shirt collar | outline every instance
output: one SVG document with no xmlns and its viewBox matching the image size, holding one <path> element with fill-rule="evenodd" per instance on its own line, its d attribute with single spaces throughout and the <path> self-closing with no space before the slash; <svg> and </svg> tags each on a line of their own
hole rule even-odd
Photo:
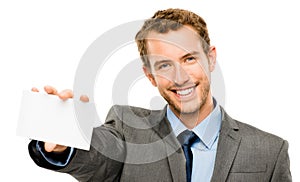
<svg viewBox="0 0 300 182">
<path fill-rule="evenodd" d="M 214 108 L 212 112 L 200 123 L 194 128 L 192 130 L 200 139 L 206 147 L 210 149 L 212 146 L 217 137 L 218 137 L 221 125 L 222 116 L 220 107 L 216 101 L 217 100 L 213 99 L 214 103 Z M 186 127 L 180 120 L 172 111 L 169 107 L 169 105 L 168 105 L 166 114 L 175 135 L 177 136 L 182 132 L 187 129 Z"/>
</svg>

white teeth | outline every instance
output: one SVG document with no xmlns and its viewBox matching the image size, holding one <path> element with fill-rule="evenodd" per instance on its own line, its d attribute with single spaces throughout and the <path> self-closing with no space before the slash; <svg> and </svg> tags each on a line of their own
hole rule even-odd
<svg viewBox="0 0 300 182">
<path fill-rule="evenodd" d="M 190 88 L 188 89 L 177 91 L 177 94 L 183 96 L 190 94 L 193 90 L 193 88 Z"/>
</svg>

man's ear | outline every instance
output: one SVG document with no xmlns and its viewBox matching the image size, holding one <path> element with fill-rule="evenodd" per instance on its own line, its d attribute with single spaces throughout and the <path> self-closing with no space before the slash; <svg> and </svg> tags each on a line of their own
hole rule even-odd
<svg viewBox="0 0 300 182">
<path fill-rule="evenodd" d="M 214 71 L 216 63 L 216 55 L 217 57 L 216 48 L 213 46 L 212 45 L 209 49 L 208 55 L 209 63 L 209 68 L 210 72 Z"/>
<path fill-rule="evenodd" d="M 157 84 L 153 75 L 151 72 L 150 68 L 143 66 L 143 70 L 145 75 L 149 80 L 153 86 L 157 87 Z"/>
</svg>

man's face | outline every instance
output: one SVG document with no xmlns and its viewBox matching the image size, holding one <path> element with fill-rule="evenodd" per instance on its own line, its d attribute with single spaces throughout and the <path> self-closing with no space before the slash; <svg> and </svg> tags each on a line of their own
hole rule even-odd
<svg viewBox="0 0 300 182">
<path fill-rule="evenodd" d="M 199 111 L 202 106 L 206 103 L 208 96 L 210 96 L 210 72 L 214 69 L 216 53 L 215 48 L 211 47 L 208 54 L 204 53 L 199 36 L 197 34 L 190 26 L 184 26 L 175 31 L 171 31 L 162 34 L 151 31 L 147 37 L 147 45 L 148 57 L 150 64 L 150 68 L 144 68 L 144 72 L 154 86 L 158 87 L 160 93 L 168 103 L 175 114 L 179 115 L 184 114 L 195 113 Z"/>
</svg>

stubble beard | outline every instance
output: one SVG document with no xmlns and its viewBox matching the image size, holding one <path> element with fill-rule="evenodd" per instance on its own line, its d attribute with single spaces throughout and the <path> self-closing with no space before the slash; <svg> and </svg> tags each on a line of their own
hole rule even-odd
<svg viewBox="0 0 300 182">
<path fill-rule="evenodd" d="M 176 103 L 168 94 L 164 94 L 162 95 L 164 98 L 168 103 L 170 107 L 171 108 L 175 110 L 179 115 L 187 115 L 199 113 L 200 110 L 206 102 L 210 89 L 210 85 L 209 83 L 205 83 L 201 88 L 201 92 L 197 99 L 198 101 L 190 103 L 184 104 L 186 103 Z M 202 85 L 198 85 L 198 87 L 200 86 Z"/>
</svg>

